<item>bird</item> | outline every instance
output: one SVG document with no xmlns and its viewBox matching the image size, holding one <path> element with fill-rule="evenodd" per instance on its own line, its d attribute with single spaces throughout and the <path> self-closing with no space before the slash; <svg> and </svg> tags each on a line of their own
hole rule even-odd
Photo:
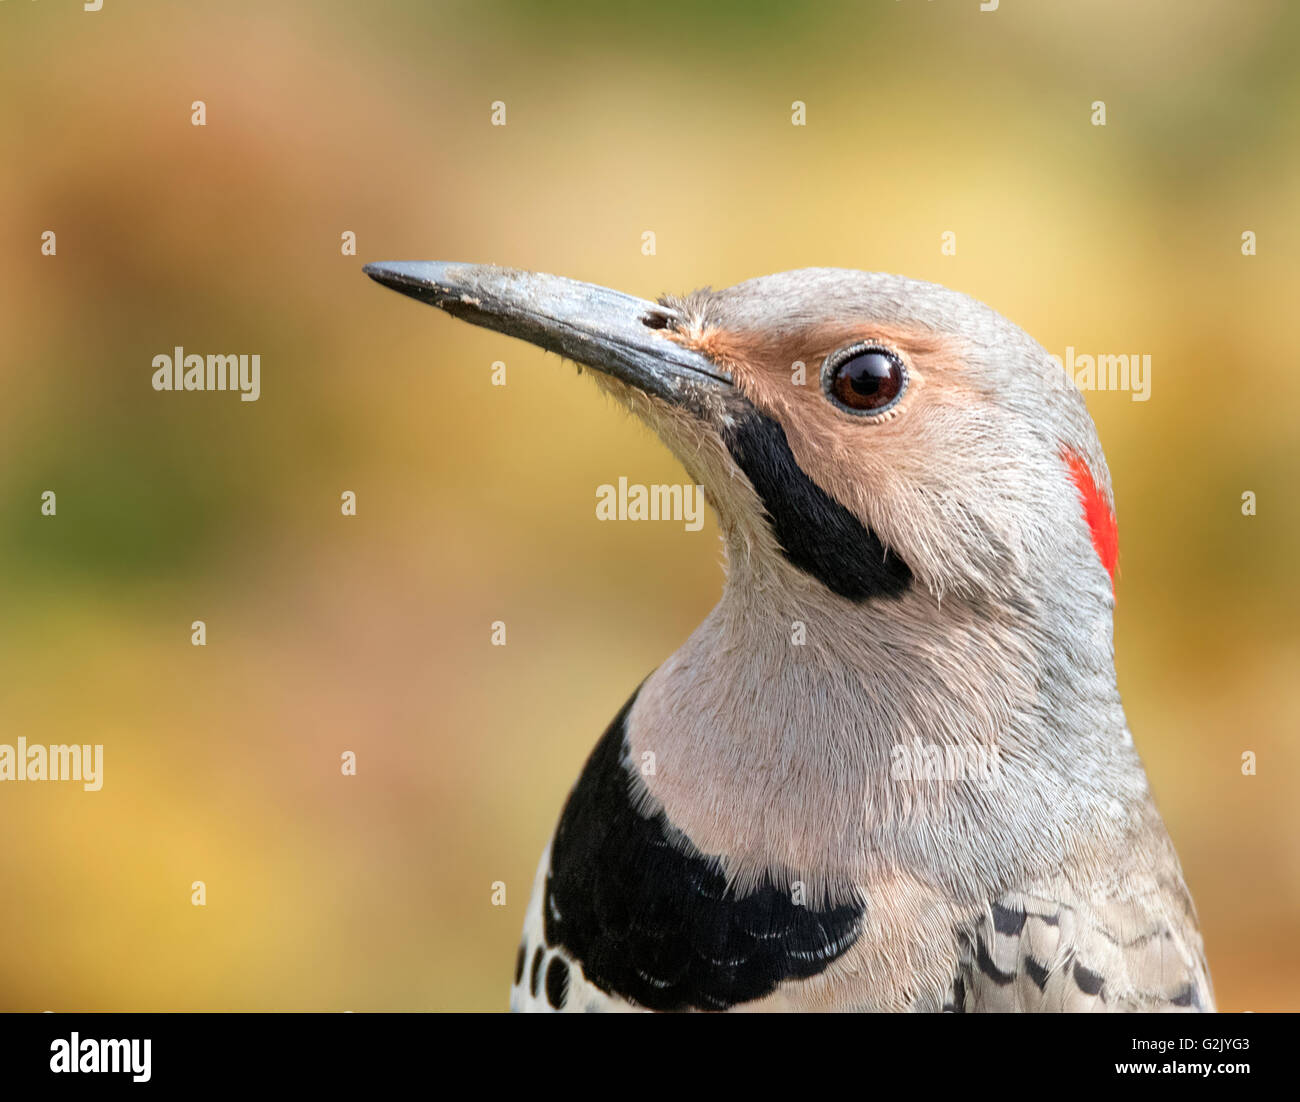
<svg viewBox="0 0 1300 1102">
<path fill-rule="evenodd" d="M 1040 344 L 989 306 L 940 285 L 885 273 L 811 267 L 651 301 L 573 279 L 489 265 L 407 260 L 366 265 L 374 281 L 462 320 L 529 342 L 574 363 L 659 436 L 706 495 L 724 544 L 725 580 L 719 602 L 676 652 L 645 678 L 600 737 L 568 797 L 538 866 L 516 959 L 509 1006 L 516 1011 L 1210 1012 L 1215 1000 L 1195 908 L 1127 724 L 1116 681 L 1113 634 L 1118 540 L 1110 472 L 1080 390 Z"/>
</svg>

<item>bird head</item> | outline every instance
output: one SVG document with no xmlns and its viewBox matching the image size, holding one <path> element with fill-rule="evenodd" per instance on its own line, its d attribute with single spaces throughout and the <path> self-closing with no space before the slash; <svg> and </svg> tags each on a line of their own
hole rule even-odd
<svg viewBox="0 0 1300 1102">
<path fill-rule="evenodd" d="M 404 262 L 370 264 L 365 272 L 381 283 L 472 323 L 518 337 L 594 370 L 604 387 L 649 422 L 702 485 L 725 531 L 731 565 L 745 569 L 747 580 L 774 586 L 818 585 L 850 603 L 901 597 L 910 590 L 1018 607 L 1042 593 L 1061 594 L 1062 584 L 1091 612 L 1110 611 L 1115 557 L 1113 505 L 1106 463 L 1083 401 L 1058 364 L 1022 331 L 983 304 L 940 286 L 890 275 L 838 269 L 806 269 L 761 277 L 724 289 L 650 301 L 555 276 L 470 264 Z"/>
</svg>

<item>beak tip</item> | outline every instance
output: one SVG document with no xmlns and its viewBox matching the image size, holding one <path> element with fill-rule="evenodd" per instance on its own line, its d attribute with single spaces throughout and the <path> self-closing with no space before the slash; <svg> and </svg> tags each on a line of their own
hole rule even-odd
<svg viewBox="0 0 1300 1102">
<path fill-rule="evenodd" d="M 362 267 L 363 273 L 376 282 L 394 291 L 439 307 L 449 292 L 439 284 L 446 265 L 433 262 L 384 261 L 368 263 Z"/>
<path fill-rule="evenodd" d="M 402 262 L 389 262 L 372 262 L 363 266 L 362 271 L 372 279 L 387 286 L 393 286 L 403 283 L 416 282 L 414 274 L 408 271 L 410 265 Z"/>
</svg>

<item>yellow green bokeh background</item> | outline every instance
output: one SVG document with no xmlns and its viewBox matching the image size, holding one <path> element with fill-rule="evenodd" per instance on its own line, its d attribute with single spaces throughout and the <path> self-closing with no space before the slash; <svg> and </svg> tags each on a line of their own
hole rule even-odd
<svg viewBox="0 0 1300 1102">
<path fill-rule="evenodd" d="M 597 523 L 594 487 L 615 480 L 680 482 L 683 474 L 658 442 L 552 356 L 444 318 L 363 278 L 364 260 L 434 258 L 506 263 L 604 283 L 647 297 L 812 264 L 890 270 L 944 283 L 989 302 L 1054 351 L 1150 353 L 1152 395 L 1088 394 L 1115 479 L 1121 534 L 1117 661 L 1128 716 L 1197 900 L 1222 1009 L 1294 1009 L 1300 982 L 1300 680 L 1297 676 L 1297 203 L 1300 10 L 1276 2 L 1073 2 L 881 0 L 841 5 L 745 4 L 154 2 L 0 1 L 0 741 L 104 743 L 105 785 L 0 784 L 0 1007 L 8 1009 L 503 1009 L 535 862 L 587 750 L 630 691 L 706 614 L 721 586 L 715 528 Z M 262 398 L 153 392 L 152 356 L 173 349 L 262 355 Z M 509 646 L 489 646 L 489 623 L 507 621 Z M 341 491 L 358 493 L 357 518 L 340 517 Z M 208 646 L 190 646 L 192 620 L 207 621 Z M 358 753 L 358 776 L 340 776 L 342 751 Z M 58 517 L 39 515 L 45 489 L 57 491 Z M 492 361 L 506 361 L 508 386 L 489 385 Z M 57 257 L 40 255 L 42 231 L 57 232 Z M 207 883 L 207 907 L 190 905 L 193 880 Z M 1258 256 L 1241 255 L 1242 231 L 1258 234 Z M 1090 125 L 1092 101 L 1106 101 L 1107 126 Z M 807 126 L 791 126 L 792 101 L 807 103 Z M 1244 490 L 1258 494 L 1258 516 L 1242 517 Z M 345 230 L 357 234 L 358 257 L 340 254 Z M 1258 776 L 1241 775 L 1245 750 L 1258 754 Z M 208 125 L 191 126 L 191 102 L 202 99 Z M 489 125 L 496 100 L 507 103 L 507 126 Z"/>
</svg>

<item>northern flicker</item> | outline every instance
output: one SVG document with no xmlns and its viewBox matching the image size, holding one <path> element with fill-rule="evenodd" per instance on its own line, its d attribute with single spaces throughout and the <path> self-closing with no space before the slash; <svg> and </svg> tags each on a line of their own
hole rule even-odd
<svg viewBox="0 0 1300 1102">
<path fill-rule="evenodd" d="M 886 274 L 833 269 L 799 270 L 653 302 L 559 277 L 470 264 L 395 261 L 366 267 L 372 279 L 469 322 L 523 339 L 593 370 L 601 386 L 653 428 L 705 492 L 724 539 L 727 578 L 720 601 L 687 641 L 640 685 L 600 739 L 570 795 L 538 868 L 515 968 L 513 1009 L 1049 1011 L 1212 1010 L 1214 999 L 1192 901 L 1130 735 L 1116 684 L 1112 632 L 1117 542 L 1110 474 L 1084 401 L 1057 361 L 992 309 L 944 287 Z"/>
</svg>

